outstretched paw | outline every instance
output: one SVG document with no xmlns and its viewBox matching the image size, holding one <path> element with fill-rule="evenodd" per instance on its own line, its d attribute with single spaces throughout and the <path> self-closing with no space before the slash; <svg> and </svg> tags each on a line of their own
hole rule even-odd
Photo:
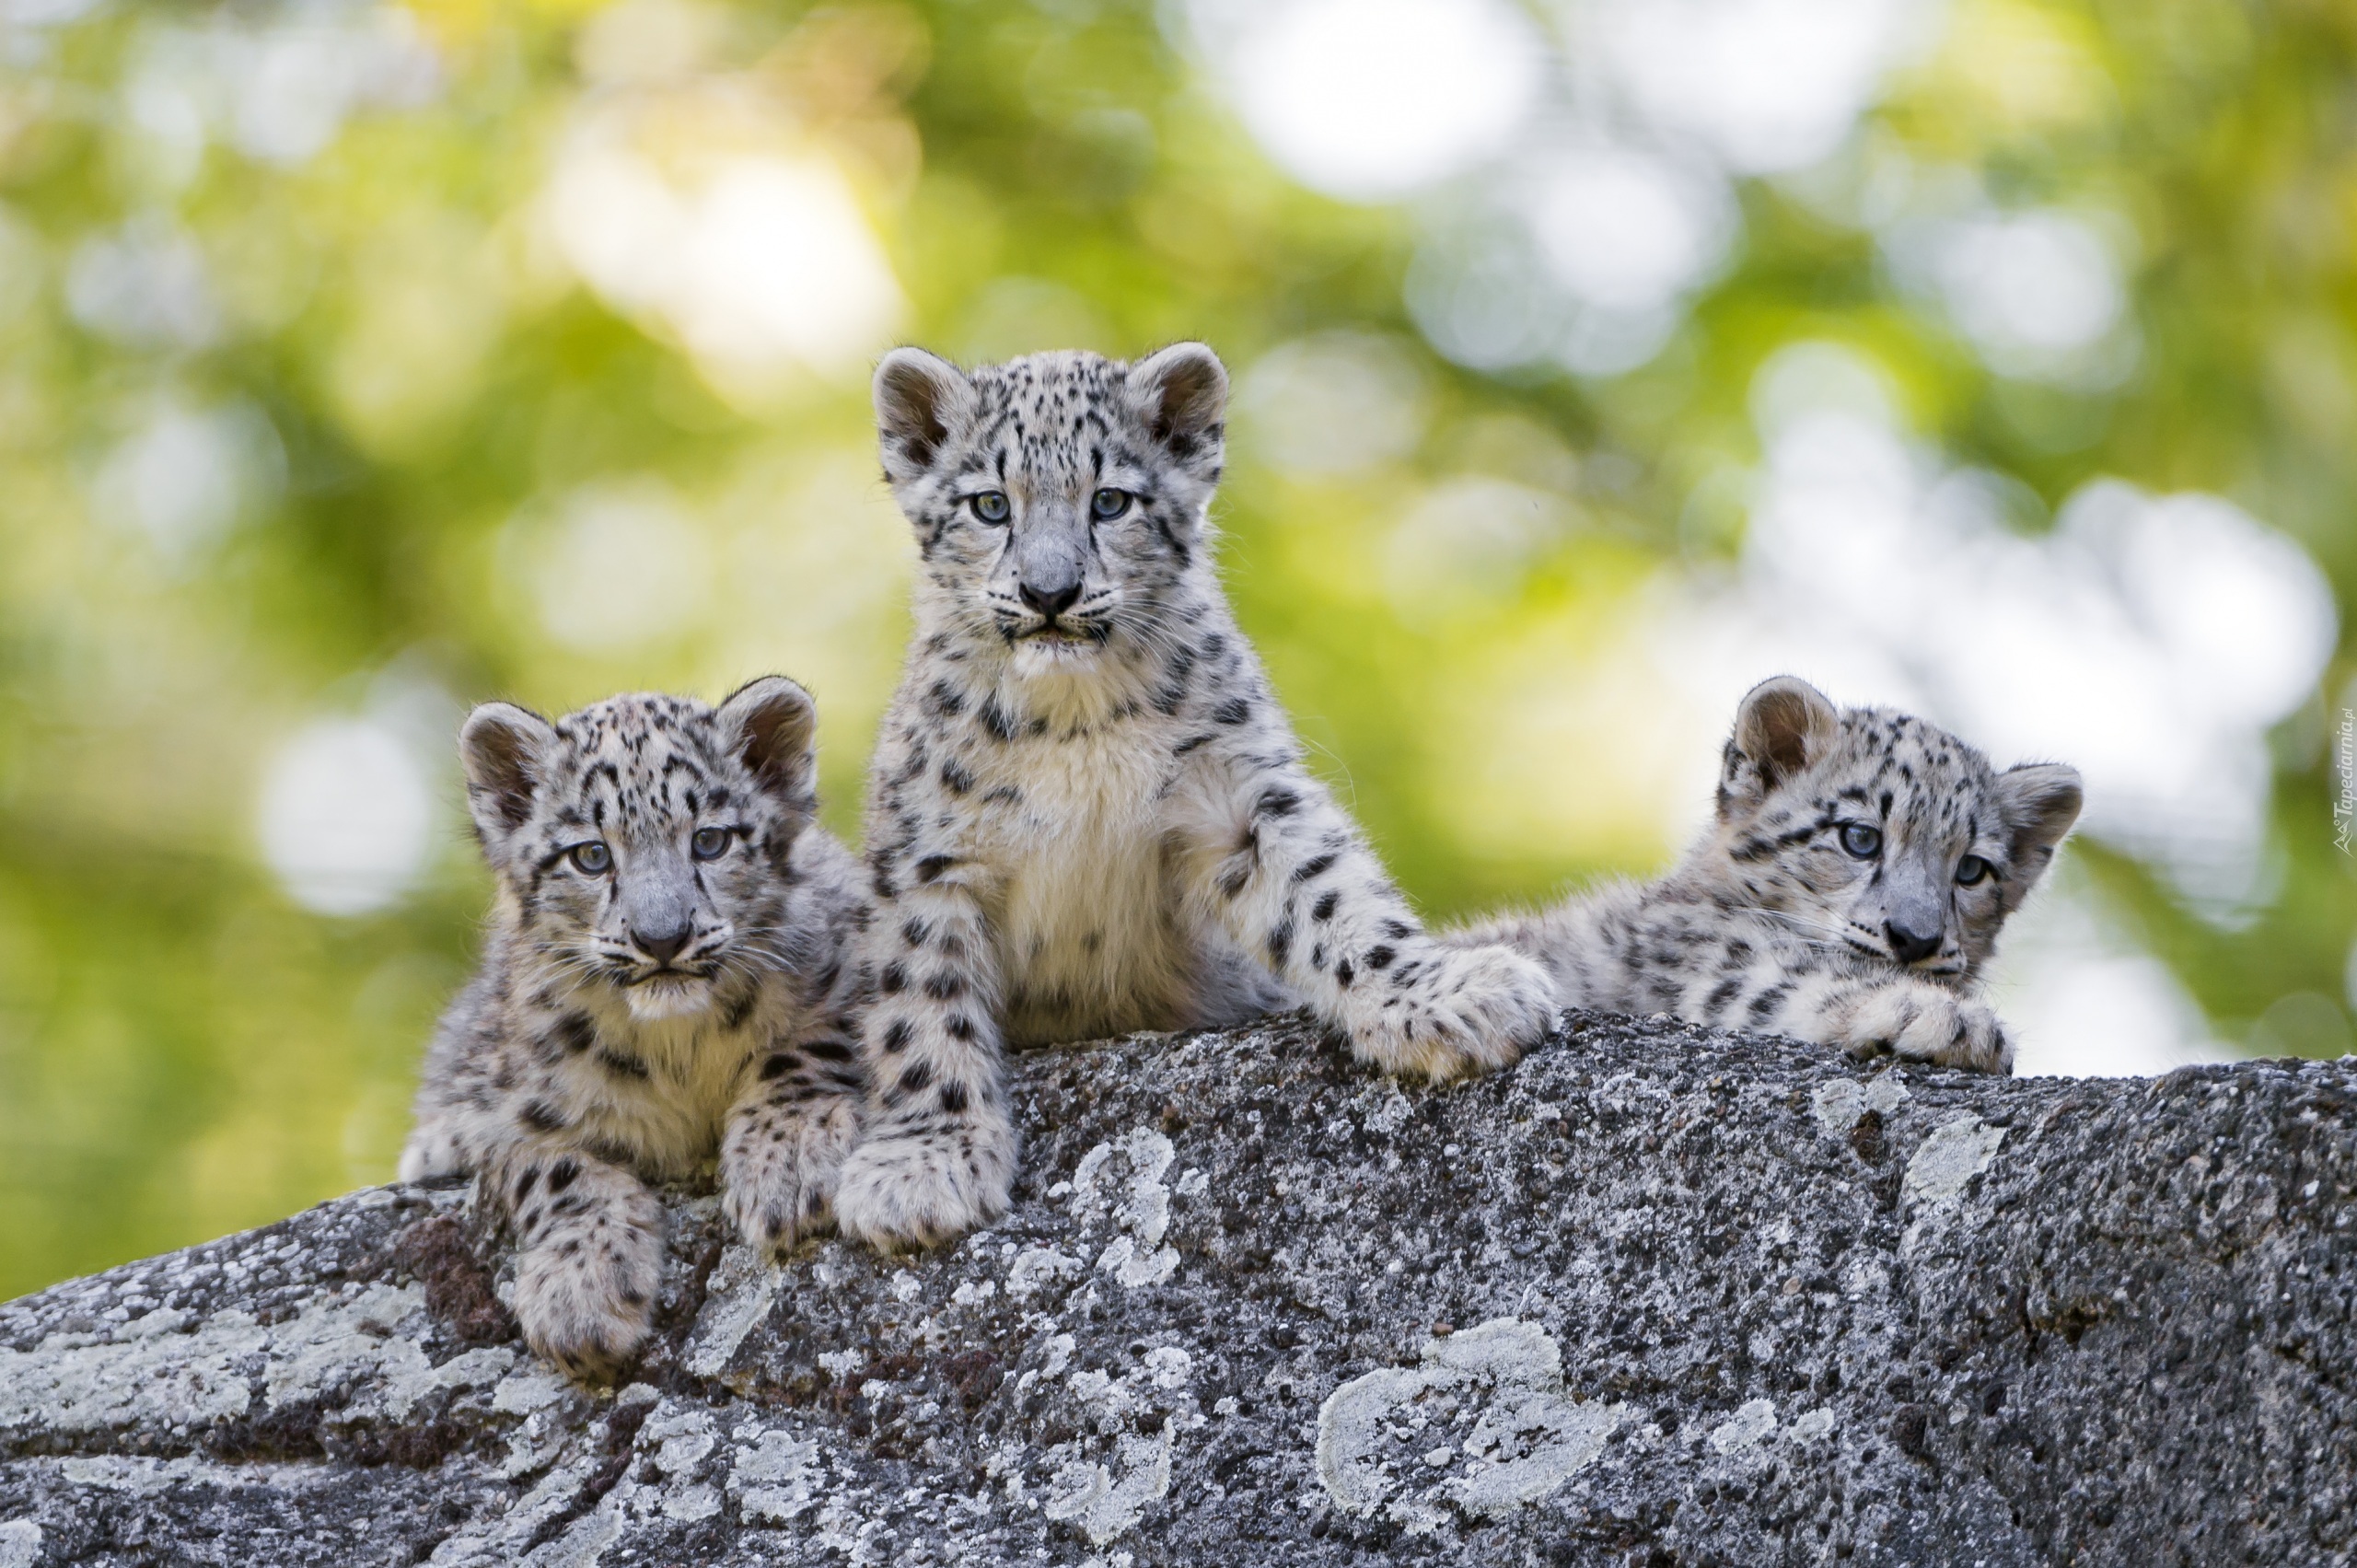
<svg viewBox="0 0 2357 1568">
<path fill-rule="evenodd" d="M 1903 1058 L 1978 1072 L 2009 1074 L 2014 1051 L 2009 1033 L 1993 1009 L 1922 982 L 1902 981 L 1876 990 L 1862 999 L 1834 1041 L 1859 1057 L 1890 1052 Z"/>
<path fill-rule="evenodd" d="M 724 1144 L 720 1165 L 723 1215 L 752 1249 L 772 1259 L 784 1257 L 808 1237 L 823 1233 L 834 1224 L 832 1204 L 838 1180 L 856 1138 L 856 1115 L 847 1103 L 807 1117 L 772 1107 L 734 1121 Z"/>
<path fill-rule="evenodd" d="M 1394 960 L 1360 970 L 1346 1017 L 1356 1053 L 1397 1074 L 1446 1079 L 1482 1073 L 1511 1064 L 1546 1035 L 1557 1013 L 1555 986 L 1544 969 L 1533 960 L 1501 947 L 1454 948 L 1423 942 Z"/>
<path fill-rule="evenodd" d="M 894 1132 L 888 1128 L 857 1146 L 842 1167 L 833 1202 L 840 1228 L 887 1253 L 939 1246 L 993 1220 L 1005 1211 L 1015 1170 L 1016 1148 L 1012 1130 L 972 1124 L 923 1132 Z"/>
</svg>

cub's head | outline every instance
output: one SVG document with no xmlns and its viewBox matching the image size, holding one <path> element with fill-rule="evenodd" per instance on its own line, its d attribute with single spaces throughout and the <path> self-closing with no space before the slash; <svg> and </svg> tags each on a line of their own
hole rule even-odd
<svg viewBox="0 0 2357 1568">
<path fill-rule="evenodd" d="M 2001 927 L 2042 875 L 2082 807 L 2081 777 L 2067 765 L 2028 764 L 1996 772 L 1982 754 L 1944 731 L 1906 714 L 1873 708 L 1839 711 L 1811 685 L 1786 676 L 1763 682 L 1746 696 L 1724 756 L 1715 830 L 1705 848 L 1738 900 L 1779 913 L 1801 935 L 1901 966 L 1929 980 L 1961 988 L 1991 954 Z"/>
<path fill-rule="evenodd" d="M 489 864 L 506 884 L 526 941 L 586 984 L 613 987 L 642 1019 L 692 1014 L 710 1005 L 725 970 L 747 971 L 778 958 L 792 844 L 815 813 L 815 705 L 801 687 L 779 676 L 746 685 L 715 709 L 696 701 L 650 693 L 612 697 L 554 723 L 508 703 L 482 703 L 465 721 L 459 741 L 471 813 Z"/>
<path fill-rule="evenodd" d="M 874 389 L 885 474 L 917 535 L 928 586 L 928 613 L 968 642 L 1005 650 L 1020 671 L 1084 668 L 1110 645 L 1152 637 L 1174 588 L 1203 548 L 1205 508 L 1221 473 L 1227 376 L 1214 353 L 1199 343 L 1180 343 L 1131 365 L 1080 352 L 1039 354 L 969 372 L 918 348 L 895 350 L 877 368 Z"/>
</svg>

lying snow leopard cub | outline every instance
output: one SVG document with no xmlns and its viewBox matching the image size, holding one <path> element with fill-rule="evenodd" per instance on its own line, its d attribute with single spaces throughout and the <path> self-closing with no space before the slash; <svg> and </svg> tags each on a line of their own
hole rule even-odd
<svg viewBox="0 0 2357 1568">
<path fill-rule="evenodd" d="M 507 1220 L 522 1245 L 514 1307 L 530 1346 L 576 1376 L 604 1376 L 629 1357 L 647 1331 L 663 1252 L 660 1206 L 642 1179 L 686 1178 L 717 1156 L 724 1212 L 751 1246 L 780 1251 L 827 1222 L 835 1173 L 855 1135 L 862 1083 L 856 1062 L 856 934 L 868 912 L 855 860 L 813 819 L 814 708 L 801 687 L 776 676 L 749 683 L 718 707 L 658 694 L 614 697 L 552 724 L 517 706 L 488 703 L 471 713 L 459 736 L 471 813 L 499 888 L 481 969 L 440 1022 L 399 1170 L 403 1180 L 473 1173 L 479 1199 Z"/>
<path fill-rule="evenodd" d="M 1556 976 L 1565 1005 L 1638 1014 L 1666 1011 L 1703 1025 L 1781 1033 L 1870 1055 L 1883 1051 L 1982 1072 L 2010 1072 L 2014 1048 L 2003 1023 L 1971 994 L 2002 926 L 2042 875 L 2082 807 L 2080 775 L 2066 765 L 2023 765 L 1997 773 L 1980 752 L 1921 720 L 1879 708 L 1837 711 L 1814 687 L 1789 676 L 1762 682 L 1745 698 L 1724 754 L 1714 826 L 1672 874 L 1651 886 L 1618 886 L 1574 899 L 1540 915 L 1486 923 L 1461 934 L 1467 943 L 1507 942 L 1541 958 Z"/>
<path fill-rule="evenodd" d="M 1345 814 L 1313 775 L 1214 577 L 1206 509 L 1221 471 L 1227 376 L 1210 349 L 1189 343 L 1129 365 L 1082 353 L 1041 354 L 967 373 L 931 354 L 903 348 L 883 361 L 874 384 L 885 473 L 921 547 L 913 647 L 872 763 L 867 837 L 879 912 L 866 945 L 876 993 L 863 1040 L 871 1083 L 867 1127 L 842 1178 L 836 1210 L 845 1230 L 887 1247 L 946 1240 L 1003 1211 L 1018 1150 L 1001 1081 L 1001 1047 L 1221 1024 L 1306 1003 L 1385 1070 L 1445 1077 L 1504 1065 L 1542 1037 L 1555 1012 L 1544 970 L 1504 948 L 1454 950 L 1431 938 Z"/>
</svg>

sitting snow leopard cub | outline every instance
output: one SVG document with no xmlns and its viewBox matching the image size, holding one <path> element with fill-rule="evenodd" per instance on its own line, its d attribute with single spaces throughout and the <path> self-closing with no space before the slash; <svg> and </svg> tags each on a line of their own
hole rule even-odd
<svg viewBox="0 0 2357 1568">
<path fill-rule="evenodd" d="M 842 1228 L 888 1248 L 951 1238 L 1004 1210 L 1017 1144 L 1001 1080 L 1001 1047 L 1222 1024 L 1306 1003 L 1385 1070 L 1447 1077 L 1510 1063 L 1552 1023 L 1553 993 L 1541 967 L 1504 948 L 1453 950 L 1430 937 L 1350 820 L 1313 775 L 1216 582 L 1206 509 L 1221 472 L 1227 376 L 1210 349 L 1188 343 L 1130 365 L 1083 353 L 1040 354 L 969 373 L 914 348 L 894 352 L 877 369 L 875 389 L 885 473 L 921 547 L 912 650 L 872 763 L 867 834 L 878 910 L 866 947 L 876 993 L 863 1039 L 870 1081 L 868 1120 L 835 1200 Z"/>
<path fill-rule="evenodd" d="M 556 722 L 497 702 L 476 708 L 459 736 L 471 813 L 499 889 L 481 968 L 439 1024 L 399 1170 L 403 1180 L 473 1173 L 479 1200 L 510 1224 L 521 1245 L 514 1307 L 530 1346 L 576 1376 L 604 1376 L 628 1358 L 647 1331 L 663 1253 L 661 1208 L 643 1179 L 689 1177 L 717 1156 L 724 1213 L 755 1249 L 780 1251 L 827 1222 L 835 1173 L 855 1136 L 862 1083 L 856 1062 L 856 935 L 867 914 L 856 861 L 813 820 L 814 707 L 799 686 L 775 676 L 749 684 L 718 707 L 658 694 L 614 697 Z"/>
<path fill-rule="evenodd" d="M 1574 899 L 1545 913 L 1475 925 L 1457 940 L 1510 944 L 1542 959 L 1555 975 L 1565 1005 L 1634 1014 L 1666 1012 L 1705 1025 L 1783 1034 L 1865 1054 L 1884 1052 L 1980 1071 L 2010 1072 L 2014 1047 L 2000 1019 L 1971 993 L 2003 925 L 2044 872 L 2082 807 L 2080 775 L 2066 765 L 2023 765 L 1998 773 L 1979 751 L 1921 720 L 1879 708 L 1838 712 L 1814 687 L 1789 676 L 1762 682 L 1745 698 L 1724 754 L 1714 826 L 1671 875 L 1649 886 L 1618 886 Z"/>
</svg>

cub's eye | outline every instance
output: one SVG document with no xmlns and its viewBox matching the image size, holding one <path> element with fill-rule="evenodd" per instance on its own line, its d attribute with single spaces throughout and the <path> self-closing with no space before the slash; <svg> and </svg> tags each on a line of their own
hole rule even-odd
<svg viewBox="0 0 2357 1568">
<path fill-rule="evenodd" d="M 1990 875 L 1991 868 L 1984 859 L 1976 855 L 1967 854 L 1960 859 L 1956 868 L 1955 879 L 1959 885 L 1971 886 L 1978 884 Z"/>
<path fill-rule="evenodd" d="M 1864 859 L 1872 858 L 1878 853 L 1882 843 L 1882 834 L 1878 829 L 1862 824 L 1849 824 L 1841 829 L 1840 839 L 1843 849 L 1853 857 Z"/>
<path fill-rule="evenodd" d="M 694 859 L 707 861 L 718 858 L 728 851 L 733 836 L 731 830 L 716 827 L 706 827 L 697 830 L 691 840 L 691 852 Z"/>
<path fill-rule="evenodd" d="M 988 491 L 968 497 L 968 505 L 971 512 L 979 520 L 993 525 L 1004 523 L 1010 516 L 1011 508 L 1007 496 L 1003 492 Z"/>
<path fill-rule="evenodd" d="M 602 842 L 591 841 L 573 846 L 568 852 L 572 863 L 576 869 L 586 875 L 596 876 L 603 875 L 611 868 L 612 859 L 609 846 Z"/>
<path fill-rule="evenodd" d="M 1100 488 L 1094 493 L 1091 505 L 1093 516 L 1098 520 L 1112 520 L 1124 515 L 1131 507 L 1133 498 L 1130 493 L 1114 488 Z"/>
</svg>

